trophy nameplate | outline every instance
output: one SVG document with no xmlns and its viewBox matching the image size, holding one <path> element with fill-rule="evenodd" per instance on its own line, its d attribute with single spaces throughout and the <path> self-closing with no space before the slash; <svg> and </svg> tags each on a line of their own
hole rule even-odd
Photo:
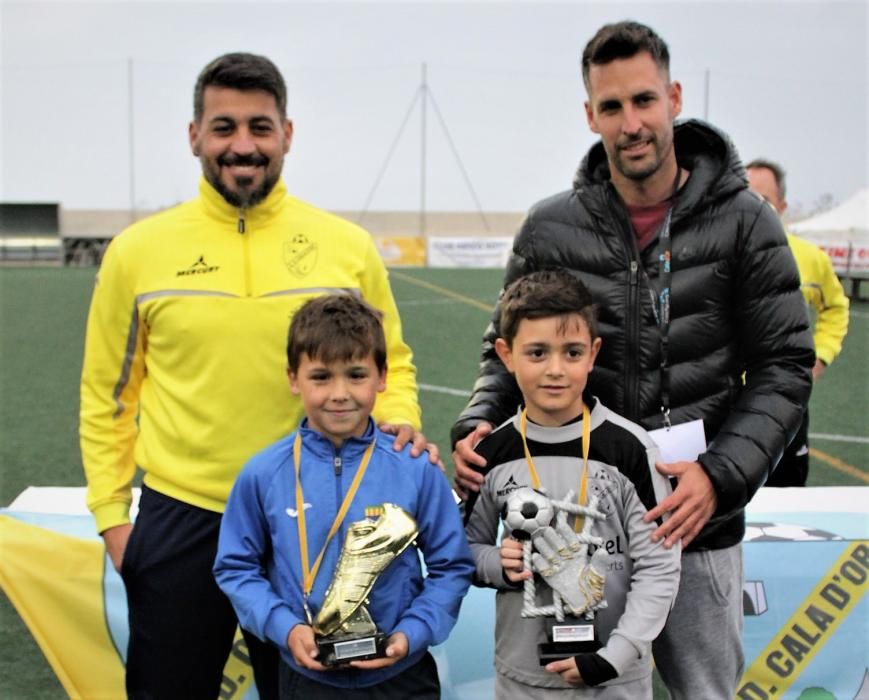
<svg viewBox="0 0 869 700">
<path fill-rule="evenodd" d="M 322 605 L 313 623 L 315 638 L 319 652 L 317 660 L 325 666 L 346 664 L 352 661 L 383 657 L 387 646 L 387 635 L 378 630 L 364 604 L 378 577 L 413 541 L 418 533 L 416 523 L 405 510 L 391 503 L 385 503 L 380 506 L 366 509 L 366 519 L 350 523 L 334 576 L 328 588 Z"/>
<path fill-rule="evenodd" d="M 324 638 L 317 639 L 318 655 L 317 660 L 325 666 L 334 666 L 348 663 L 352 661 L 384 657 L 387 644 L 387 638 L 385 634 L 378 632 L 374 635 L 341 641 L 337 639 L 331 640 Z"/>
<path fill-rule="evenodd" d="M 539 644 L 538 649 L 540 665 L 545 665 L 553 661 L 569 658 L 581 653 L 590 653 L 596 651 L 602 646 L 596 637 L 593 623 L 584 624 L 556 625 L 552 628 L 549 642 Z"/>
</svg>

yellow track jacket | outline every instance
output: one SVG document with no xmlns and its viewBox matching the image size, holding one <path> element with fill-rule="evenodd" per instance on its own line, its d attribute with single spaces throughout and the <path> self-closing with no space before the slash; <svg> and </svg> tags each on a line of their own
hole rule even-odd
<svg viewBox="0 0 869 700">
<path fill-rule="evenodd" d="M 848 328 L 849 316 L 849 301 L 834 270 L 829 256 L 815 244 L 788 233 L 788 243 L 797 263 L 801 281 L 801 290 L 815 318 L 814 339 L 816 356 L 828 366 L 839 354 Z"/>
<path fill-rule="evenodd" d="M 222 512 L 237 473 L 253 454 L 294 430 L 302 416 L 302 402 L 289 391 L 285 348 L 289 323 L 296 310 L 309 298 L 331 292 L 356 292 L 383 313 L 388 353 L 387 390 L 379 396 L 374 412 L 376 420 L 420 426 L 415 373 L 410 349 L 402 340 L 400 321 L 383 264 L 371 236 L 359 227 L 289 196 L 282 180 L 263 202 L 247 211 L 234 209 L 202 178 L 199 197 L 134 224 L 111 241 L 98 274 L 88 320 L 81 388 L 80 436 L 83 462 L 88 484 L 88 502 L 99 531 L 130 521 L 131 484 L 137 465 L 145 471 L 144 483 L 164 494 L 207 510 Z"/>
</svg>

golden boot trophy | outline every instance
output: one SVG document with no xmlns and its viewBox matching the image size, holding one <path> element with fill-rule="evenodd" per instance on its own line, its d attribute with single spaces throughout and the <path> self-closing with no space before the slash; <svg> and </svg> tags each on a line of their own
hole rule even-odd
<svg viewBox="0 0 869 700">
<path fill-rule="evenodd" d="M 378 577 L 413 541 L 418 533 L 417 525 L 411 516 L 399 506 L 389 503 L 378 506 L 366 509 L 366 519 L 349 524 L 343 547 L 333 579 L 328 587 L 324 601 L 313 623 L 313 627 L 319 651 L 318 660 L 327 667 L 352 661 L 385 656 L 386 635 L 379 631 L 364 605 Z"/>
</svg>

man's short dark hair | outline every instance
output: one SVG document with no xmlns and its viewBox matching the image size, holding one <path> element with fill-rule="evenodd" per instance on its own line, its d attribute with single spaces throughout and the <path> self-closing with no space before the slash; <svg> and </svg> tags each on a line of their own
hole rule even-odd
<svg viewBox="0 0 869 700">
<path fill-rule="evenodd" d="M 745 170 L 762 168 L 769 170 L 773 175 L 775 181 L 779 196 L 782 201 L 786 201 L 786 172 L 780 164 L 770 160 L 762 158 L 758 158 L 753 160 L 745 165 Z"/>
<path fill-rule="evenodd" d="M 210 62 L 199 74 L 194 89 L 194 121 L 198 123 L 202 119 L 205 87 L 214 86 L 246 91 L 260 90 L 271 94 L 274 98 L 281 117 L 286 119 L 287 92 L 284 80 L 280 72 L 271 60 L 263 56 L 247 53 L 236 52 L 223 55 Z"/>
<path fill-rule="evenodd" d="M 582 74 L 586 90 L 590 91 L 589 74 L 592 65 L 604 65 L 618 59 L 628 59 L 644 51 L 650 54 L 659 69 L 664 70 L 669 78 L 669 51 L 665 42 L 648 26 L 632 21 L 623 21 L 618 23 L 603 25 L 585 47 L 582 57 Z"/>
<path fill-rule="evenodd" d="M 501 307 L 499 331 L 500 335 L 508 345 L 512 345 L 522 319 L 535 319 L 553 317 L 560 317 L 562 321 L 561 330 L 567 327 L 570 315 L 577 314 L 587 323 L 592 341 L 598 336 L 596 312 L 591 293 L 582 281 L 572 273 L 564 269 L 551 269 L 531 273 L 520 278 L 507 287 L 500 300 Z"/>
<path fill-rule="evenodd" d="M 336 361 L 348 362 L 372 355 L 375 365 L 381 373 L 386 370 L 386 344 L 382 323 L 382 314 L 362 299 L 352 294 L 332 294 L 314 298 L 303 305 L 295 314 L 289 328 L 287 351 L 288 367 L 292 371 L 297 373 L 302 354 L 327 364 Z"/>
</svg>

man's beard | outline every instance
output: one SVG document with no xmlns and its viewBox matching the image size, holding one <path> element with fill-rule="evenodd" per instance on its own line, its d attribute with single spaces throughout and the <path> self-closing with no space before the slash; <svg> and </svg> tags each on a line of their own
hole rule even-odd
<svg viewBox="0 0 869 700">
<path fill-rule="evenodd" d="M 280 171 L 270 174 L 267 168 L 269 160 L 263 155 L 237 156 L 230 154 L 224 154 L 217 158 L 218 169 L 214 170 L 203 159 L 203 172 L 207 180 L 222 197 L 226 202 L 235 207 L 245 209 L 255 206 L 266 198 L 277 182 L 280 176 Z M 232 189 L 225 184 L 220 177 L 220 166 L 247 165 L 263 167 L 265 172 L 262 183 L 254 189 L 248 189 L 253 178 L 236 178 L 236 189 Z"/>
<path fill-rule="evenodd" d="M 637 182 L 641 182 L 645 180 L 655 173 L 662 165 L 665 159 L 665 153 L 672 144 L 672 140 L 667 144 L 662 144 L 655 134 L 649 136 L 644 136 L 642 140 L 649 139 L 653 157 L 652 161 L 646 164 L 632 164 L 629 159 L 623 157 L 622 149 L 617 146 L 614 164 L 621 175 L 630 180 Z M 631 142 L 624 145 L 630 145 Z"/>
<path fill-rule="evenodd" d="M 211 173 L 207 173 L 206 178 L 219 194 L 223 197 L 226 202 L 235 207 L 245 209 L 255 206 L 264 200 L 272 190 L 278 179 L 279 176 L 265 177 L 260 185 L 256 188 L 252 190 L 245 189 L 243 183 L 236 183 L 241 186 L 236 190 L 231 189 L 224 184 L 219 177 L 214 179 Z"/>
</svg>

